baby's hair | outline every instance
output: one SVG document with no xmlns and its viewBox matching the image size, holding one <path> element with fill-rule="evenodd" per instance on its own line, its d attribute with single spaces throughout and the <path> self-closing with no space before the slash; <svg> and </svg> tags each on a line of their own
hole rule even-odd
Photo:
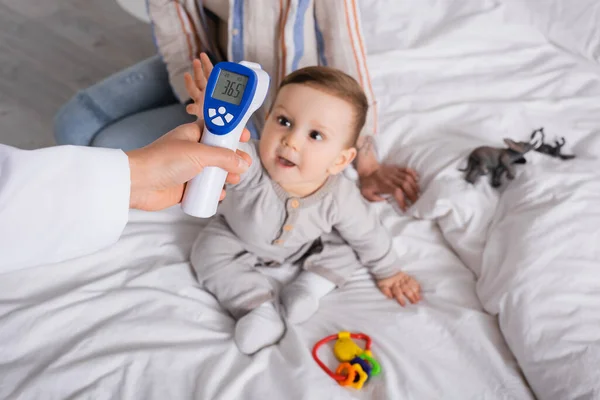
<svg viewBox="0 0 600 400">
<path fill-rule="evenodd" d="M 355 146 L 361 130 L 365 124 L 369 105 L 365 94 L 359 83 L 353 78 L 347 74 L 337 69 L 323 66 L 310 66 L 296 70 L 285 77 L 279 86 L 279 90 L 285 86 L 291 84 L 304 84 L 323 91 L 346 101 L 351 104 L 355 111 L 354 129 L 350 138 L 349 145 Z"/>
</svg>

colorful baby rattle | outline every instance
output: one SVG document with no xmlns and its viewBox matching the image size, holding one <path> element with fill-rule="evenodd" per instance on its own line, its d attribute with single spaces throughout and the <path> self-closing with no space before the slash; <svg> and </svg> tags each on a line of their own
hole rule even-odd
<svg viewBox="0 0 600 400">
<path fill-rule="evenodd" d="M 315 344 L 312 353 L 313 357 L 317 363 L 325 372 L 342 386 L 349 386 L 357 389 L 361 389 L 366 381 L 372 376 L 377 376 L 381 371 L 379 363 L 374 359 L 370 350 L 371 346 L 371 340 L 369 336 L 361 333 L 351 333 L 343 331 L 337 334 L 331 335 L 321 340 Z M 324 344 L 337 338 L 333 351 L 340 363 L 334 374 L 319 358 L 317 354 L 319 348 Z M 352 339 L 361 339 L 366 341 L 365 350 L 361 349 Z"/>
</svg>

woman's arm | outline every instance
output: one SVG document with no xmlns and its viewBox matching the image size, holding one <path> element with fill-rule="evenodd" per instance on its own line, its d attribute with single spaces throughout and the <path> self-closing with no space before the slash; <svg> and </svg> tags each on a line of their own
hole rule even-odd
<svg viewBox="0 0 600 400">
<path fill-rule="evenodd" d="M 392 195 L 402 210 L 406 211 L 410 204 L 416 202 L 420 193 L 417 172 L 411 169 L 389 164 L 380 164 L 378 158 L 376 150 L 374 137 L 371 135 L 362 135 L 357 142 L 358 154 L 354 165 L 358 174 L 362 194 L 368 201 L 383 201 L 386 195 Z"/>
<path fill-rule="evenodd" d="M 185 103 L 189 98 L 184 82 L 184 73 L 191 71 L 191 63 L 202 51 L 210 54 L 216 61 L 220 61 L 222 57 L 215 42 L 202 6 L 202 1 L 192 0 L 148 0 L 148 13 L 152 23 L 153 34 L 159 53 L 167 68 L 170 83 L 174 93 L 181 103 Z"/>
<path fill-rule="evenodd" d="M 357 142 L 357 157 L 355 162 L 358 175 L 362 177 L 368 176 L 379 168 L 379 163 L 375 147 L 373 136 L 366 135 L 360 137 Z"/>
</svg>

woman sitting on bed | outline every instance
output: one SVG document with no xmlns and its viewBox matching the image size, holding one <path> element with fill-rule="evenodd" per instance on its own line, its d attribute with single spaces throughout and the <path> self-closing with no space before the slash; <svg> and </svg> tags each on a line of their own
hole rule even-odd
<svg viewBox="0 0 600 400">
<path fill-rule="evenodd" d="M 260 63 L 269 73 L 274 83 L 280 82 L 283 76 L 303 66 L 312 65 L 328 65 L 342 70 L 360 82 L 367 95 L 371 111 L 357 143 L 358 153 L 354 163 L 364 197 L 371 201 L 380 201 L 391 195 L 403 210 L 416 201 L 419 191 L 414 171 L 398 166 L 378 163 L 373 135 L 377 129 L 376 107 L 366 63 L 366 56 L 359 24 L 351 22 L 360 19 L 359 11 L 343 2 L 317 0 L 308 4 L 309 9 L 298 8 L 297 0 L 287 2 L 288 6 L 269 0 L 236 1 L 243 6 L 229 11 L 229 1 L 205 0 L 199 3 L 205 7 L 198 7 L 195 0 L 176 1 L 150 0 L 148 6 L 160 54 L 131 67 L 77 94 L 57 114 L 55 122 L 55 136 L 57 144 L 71 144 L 118 148 L 128 150 L 145 146 L 175 127 L 194 120 L 185 111 L 185 104 L 190 100 L 184 88 L 183 73 L 191 70 L 192 59 L 201 52 L 207 52 L 214 62 L 226 59 L 237 62 L 243 59 Z M 264 122 L 264 112 L 273 100 L 272 91 L 263 108 L 248 127 L 256 138 Z M 247 13 L 250 8 L 273 10 L 268 13 Z M 327 34 L 322 34 L 318 26 L 327 26 Z M 259 19 L 253 14 L 261 14 Z"/>
</svg>

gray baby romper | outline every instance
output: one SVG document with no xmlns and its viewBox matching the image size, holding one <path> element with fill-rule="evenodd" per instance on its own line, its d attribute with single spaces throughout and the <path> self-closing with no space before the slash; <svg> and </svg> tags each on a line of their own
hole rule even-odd
<svg viewBox="0 0 600 400">
<path fill-rule="evenodd" d="M 257 140 L 239 146 L 252 157 L 252 165 L 238 184 L 227 186 L 227 196 L 219 207 L 218 213 L 201 232 L 192 249 L 191 262 L 199 280 L 236 319 L 267 301 L 273 300 L 274 289 L 269 278 L 254 268 L 258 265 L 280 265 L 286 263 L 300 263 L 303 268 L 329 280 L 339 287 L 358 269 L 364 264 L 377 280 L 389 277 L 401 271 L 392 243 L 391 235 L 387 231 L 353 182 L 341 174 L 330 177 L 321 189 L 309 196 L 302 198 L 290 197 L 276 182 L 272 181 L 260 163 Z M 322 244 L 315 252 L 315 244 L 320 238 Z"/>
</svg>

